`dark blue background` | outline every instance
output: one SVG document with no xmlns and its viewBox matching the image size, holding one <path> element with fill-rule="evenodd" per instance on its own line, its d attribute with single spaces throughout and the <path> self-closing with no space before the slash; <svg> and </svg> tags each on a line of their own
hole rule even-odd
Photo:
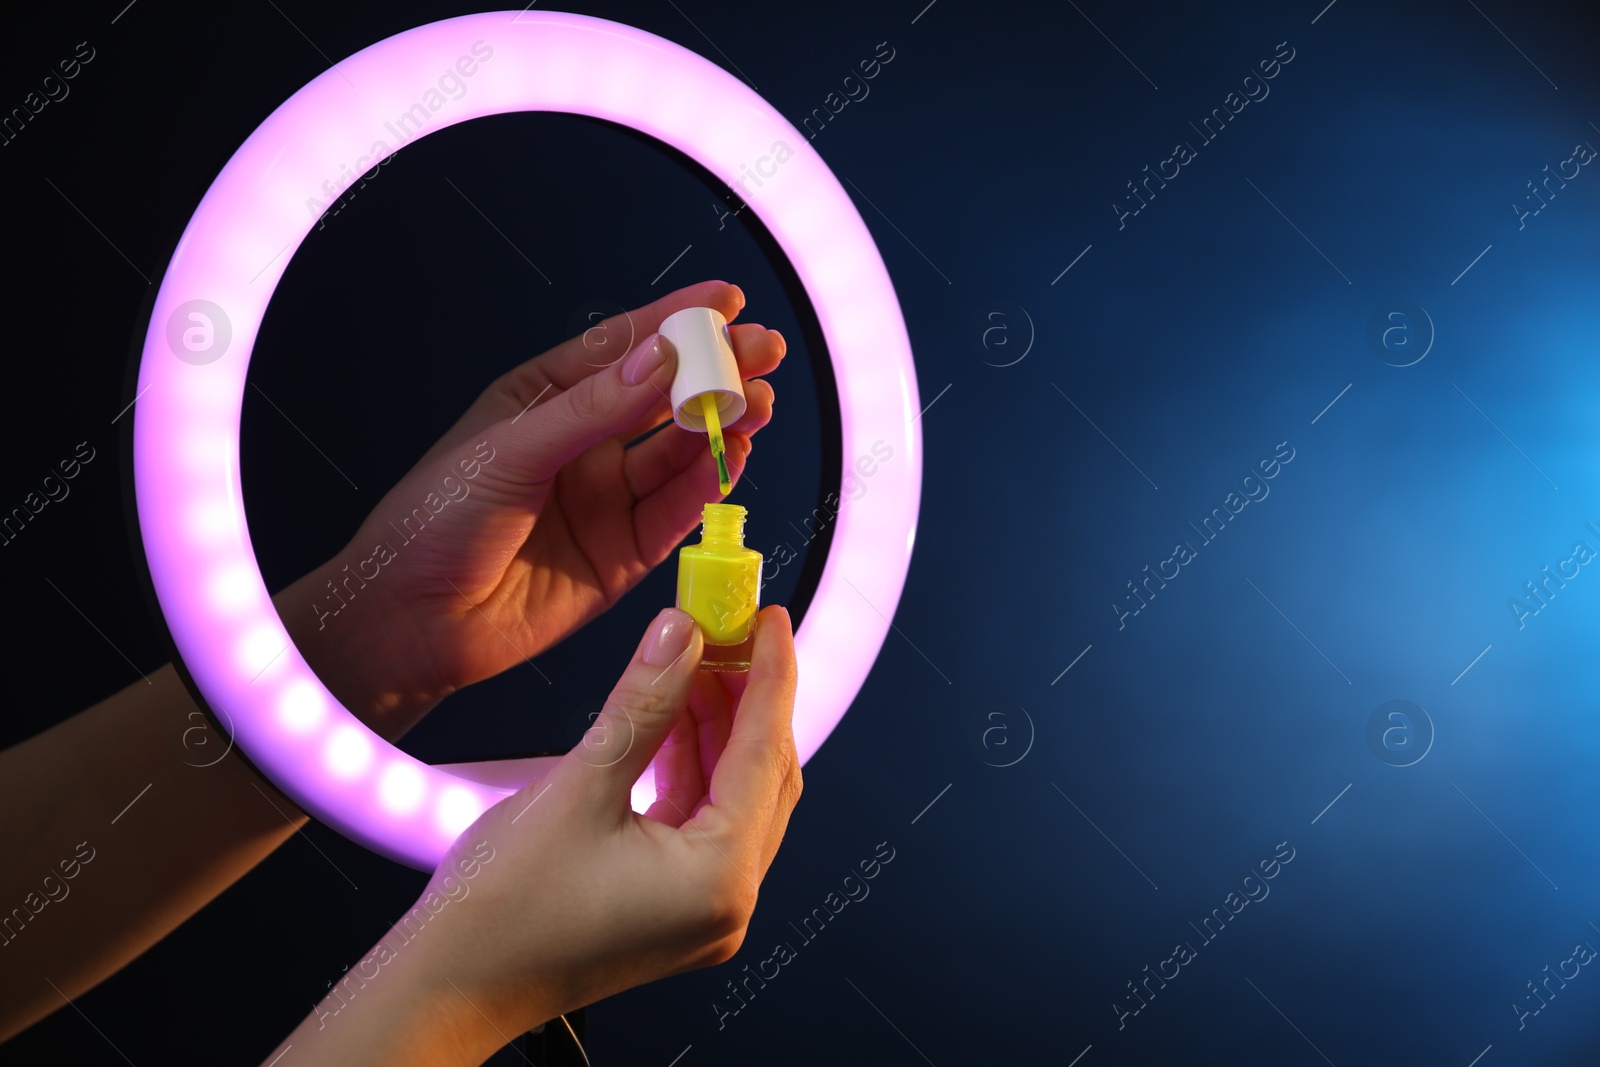
<svg viewBox="0 0 1600 1067">
<path fill-rule="evenodd" d="M 806 770 L 806 792 L 734 962 L 626 993 L 589 1010 L 595 1064 L 798 1063 L 1293 1063 L 1592 1064 L 1600 981 L 1584 970 L 1520 1031 L 1514 1006 L 1582 940 L 1600 945 L 1595 634 L 1600 581 L 1587 566 L 1521 627 L 1507 602 L 1581 540 L 1600 551 L 1594 412 L 1600 404 L 1600 177 L 1588 166 L 1520 229 L 1511 205 L 1581 142 L 1600 146 L 1594 28 L 1580 9 L 1537 3 L 1065 5 L 914 0 L 888 6 L 593 3 L 572 8 L 659 33 L 746 77 L 796 124 L 884 41 L 895 57 L 813 142 L 856 198 L 895 282 L 916 355 L 926 452 L 920 533 L 896 627 L 852 710 Z M 245 491 L 262 568 L 275 588 L 324 559 L 492 376 L 565 336 L 587 300 L 632 306 L 704 277 L 742 284 L 750 318 L 790 337 L 776 412 L 733 499 L 751 508 L 750 543 L 769 553 L 817 503 L 822 412 L 793 309 L 743 222 L 718 223 L 718 192 L 639 139 L 565 115 L 517 115 L 455 127 L 405 148 L 295 255 L 256 347 L 244 420 Z M 142 300 L 219 166 L 269 111 L 334 59 L 414 25 L 471 10 L 447 5 L 179 7 L 114 3 L 27 14 L 5 34 L 0 103 L 8 109 L 83 38 L 98 50 L 71 90 L 0 153 L 9 279 L 2 292 L 11 423 L 0 500 L 18 500 L 84 438 L 107 455 L 0 558 L 12 603 L 8 742 L 21 739 L 135 679 L 127 663 L 41 578 L 48 577 L 143 671 L 163 661 L 124 534 L 117 414 Z M 296 839 L 161 945 L 77 1004 L 132 1062 L 257 1062 L 419 891 L 422 879 L 314 825 Z M 404 742 L 426 759 L 470 758 L 570 743 L 672 587 L 663 569 L 601 621 L 540 659 L 451 700 Z M 77 1012 L 61 1012 L 0 1049 L 6 1062 L 123 1062 Z M 812 944 L 792 931 L 882 841 L 895 858 Z M 1282 42 L 1295 56 L 1211 144 L 1190 130 Z M 1190 530 L 1283 441 L 1294 456 L 1211 544 Z M 714 1002 L 782 940 L 800 955 L 720 1029 Z M 1112 205 L 1181 139 L 1198 156 L 1121 228 Z M 1194 930 L 1263 859 L 1294 856 L 1213 943 Z M 1369 323 L 1401 300 L 1423 308 L 1406 337 L 1433 345 L 1415 365 L 1369 340 Z M 1120 628 L 1116 603 L 1183 540 L 1196 559 Z M 1432 744 L 1421 761 L 1368 741 L 1369 719 L 1390 699 L 1424 709 L 1397 743 Z M 1136 1016 L 1128 986 L 1181 942 L 1198 953 Z M 766 591 L 777 602 L 793 593 L 797 562 Z"/>
</svg>

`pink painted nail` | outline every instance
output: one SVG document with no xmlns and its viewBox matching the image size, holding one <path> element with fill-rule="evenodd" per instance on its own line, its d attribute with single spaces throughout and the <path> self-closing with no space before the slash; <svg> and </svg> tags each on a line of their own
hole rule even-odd
<svg viewBox="0 0 1600 1067">
<path fill-rule="evenodd" d="M 666 361 L 671 352 L 670 343 L 659 334 L 653 334 L 641 343 L 625 360 L 622 370 L 624 380 L 631 385 L 636 385 L 650 378 Z"/>
<path fill-rule="evenodd" d="M 689 645 L 695 624 L 693 618 L 685 612 L 676 608 L 668 608 L 661 611 L 654 622 L 646 647 L 643 660 L 646 665 L 664 668 L 680 656 Z"/>
</svg>

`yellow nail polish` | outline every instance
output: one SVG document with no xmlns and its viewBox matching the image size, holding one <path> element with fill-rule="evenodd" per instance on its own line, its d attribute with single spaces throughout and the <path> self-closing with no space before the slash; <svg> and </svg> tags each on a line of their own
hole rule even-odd
<svg viewBox="0 0 1600 1067">
<path fill-rule="evenodd" d="M 709 503 L 704 506 L 701 542 L 680 549 L 676 606 L 690 614 L 700 626 L 704 640 L 701 669 L 734 672 L 749 670 L 759 601 L 763 556 L 743 545 L 743 527 L 748 512 L 740 505 Z"/>
</svg>

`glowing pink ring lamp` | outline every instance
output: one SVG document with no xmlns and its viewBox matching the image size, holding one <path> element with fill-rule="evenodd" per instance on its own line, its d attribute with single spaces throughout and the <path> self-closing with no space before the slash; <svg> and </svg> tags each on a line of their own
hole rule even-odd
<svg viewBox="0 0 1600 1067">
<path fill-rule="evenodd" d="M 203 198 L 181 239 L 156 299 L 139 369 L 134 450 L 138 515 L 153 586 L 182 660 L 208 704 L 219 712 L 246 756 L 309 813 L 347 836 L 399 862 L 430 871 L 462 829 L 511 792 L 422 763 L 377 736 L 332 697 L 290 641 L 257 568 L 241 496 L 238 431 L 248 360 L 271 295 L 294 251 L 316 221 L 314 204 L 410 139 L 480 116 L 531 110 L 571 112 L 627 125 L 686 153 L 739 192 L 764 222 L 796 271 L 816 311 L 834 366 L 841 416 L 845 475 L 880 439 L 894 449 L 861 497 L 840 510 L 826 566 L 796 638 L 800 679 L 794 727 L 802 761 L 816 752 L 858 693 L 883 642 L 906 578 L 920 500 L 921 456 L 913 359 L 895 292 L 869 232 L 841 185 L 801 133 L 746 85 L 687 49 L 635 28 L 573 13 L 474 14 L 418 27 L 369 46 L 313 80 L 270 115 L 232 156 Z M 649 771 L 633 791 L 637 811 L 655 797 Z M 779 166 L 771 160 L 778 141 L 793 154 Z"/>
</svg>

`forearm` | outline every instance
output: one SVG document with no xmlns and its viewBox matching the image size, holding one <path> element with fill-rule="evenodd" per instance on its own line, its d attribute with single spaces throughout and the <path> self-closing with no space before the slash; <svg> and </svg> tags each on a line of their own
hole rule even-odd
<svg viewBox="0 0 1600 1067">
<path fill-rule="evenodd" d="M 247 765 L 228 737 L 211 726 L 170 664 L 81 713 L 0 755 L 0 856 L 0 1042 L 111 975 L 158 941 L 261 861 L 308 820 L 298 807 Z M 293 640 L 336 697 L 391 740 L 422 712 L 408 706 L 395 715 L 396 701 L 362 683 L 367 668 L 383 659 L 369 610 L 332 633 L 319 632 L 311 605 L 337 560 L 296 582 L 273 598 Z"/>
<path fill-rule="evenodd" d="M 8 1038 L 109 976 L 170 932 L 264 858 L 307 820 L 297 807 L 249 768 L 226 738 L 209 726 L 170 664 L 55 727 L 0 754 L 0 856 L 0 1041 Z"/>
</svg>

